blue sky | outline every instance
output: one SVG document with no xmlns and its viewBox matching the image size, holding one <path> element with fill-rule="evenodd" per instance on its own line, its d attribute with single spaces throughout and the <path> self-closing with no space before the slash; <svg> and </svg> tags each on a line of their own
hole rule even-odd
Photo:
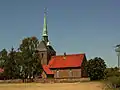
<svg viewBox="0 0 120 90">
<path fill-rule="evenodd" d="M 49 38 L 52 44 L 56 50 L 58 55 L 59 54 L 64 54 L 62 53 L 66 52 L 69 54 L 74 53 L 86 53 L 87 59 L 93 58 L 95 57 L 99 57 L 103 58 L 106 62 L 108 66 L 116 66 L 117 64 L 117 57 L 113 46 L 120 43 L 120 0 L 0 0 L 0 49 L 1 51 L 4 47 L 8 50 L 13 46 L 18 49 L 20 43 L 23 38 L 31 36 L 36 36 L 39 40 L 41 39 L 41 35 L 43 24 L 44 7 L 48 7 L 48 26 Z"/>
</svg>

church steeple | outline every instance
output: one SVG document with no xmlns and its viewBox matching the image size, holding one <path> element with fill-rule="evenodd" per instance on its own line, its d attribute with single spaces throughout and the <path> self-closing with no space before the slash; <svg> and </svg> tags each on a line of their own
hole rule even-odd
<svg viewBox="0 0 120 90">
<path fill-rule="evenodd" d="M 47 14 L 46 16 L 47 12 L 46 14 L 46 9 L 45 7 L 44 14 L 44 22 L 42 34 L 42 39 L 38 45 L 37 49 L 38 55 L 39 53 L 40 63 L 43 65 L 48 65 L 49 61 L 51 58 L 51 57 L 56 55 L 56 53 L 52 46 L 51 46 L 49 41 L 48 38 L 47 24 Z"/>
<path fill-rule="evenodd" d="M 42 35 L 43 42 L 44 40 L 47 44 L 48 40 L 48 36 L 47 25 L 47 17 L 46 13 L 47 15 L 46 9 L 45 7 L 44 12 L 44 22 Z"/>
</svg>

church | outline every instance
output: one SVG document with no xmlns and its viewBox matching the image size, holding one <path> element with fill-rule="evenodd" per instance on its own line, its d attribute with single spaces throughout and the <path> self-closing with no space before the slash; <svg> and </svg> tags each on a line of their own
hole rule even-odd
<svg viewBox="0 0 120 90">
<path fill-rule="evenodd" d="M 42 78 L 54 78 L 58 79 L 63 78 L 80 78 L 87 77 L 87 72 L 85 70 L 85 64 L 87 61 L 85 54 L 86 53 L 78 54 L 68 54 L 64 53 L 63 55 L 56 55 L 56 51 L 52 46 L 50 43 L 48 36 L 47 20 L 46 11 L 44 13 L 44 22 L 42 34 L 42 38 L 38 46 L 37 51 L 39 55 L 40 62 L 42 66 L 43 70 L 42 75 L 41 73 Z"/>
</svg>

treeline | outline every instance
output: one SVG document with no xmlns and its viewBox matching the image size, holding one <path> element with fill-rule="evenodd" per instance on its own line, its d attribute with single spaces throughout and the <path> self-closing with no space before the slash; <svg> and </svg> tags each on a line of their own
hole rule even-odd
<svg viewBox="0 0 120 90">
<path fill-rule="evenodd" d="M 5 49 L 3 49 L 0 53 L 0 68 L 4 69 L 4 72 L 2 73 L 0 73 L 0 77 L 4 78 L 5 79 L 19 79 L 34 78 L 34 77 L 39 75 L 40 77 L 41 70 L 42 72 L 41 66 L 38 55 L 36 52 L 37 46 L 39 42 L 37 38 L 35 37 L 28 37 L 23 39 L 21 44 L 20 44 L 18 49 L 16 50 L 12 47 L 10 51 L 9 52 Z"/>
</svg>

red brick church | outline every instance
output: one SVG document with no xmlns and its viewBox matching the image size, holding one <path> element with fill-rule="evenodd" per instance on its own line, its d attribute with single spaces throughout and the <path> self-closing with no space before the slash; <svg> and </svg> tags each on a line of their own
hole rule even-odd
<svg viewBox="0 0 120 90">
<path fill-rule="evenodd" d="M 63 55 L 56 55 L 56 52 L 53 47 L 52 47 L 48 38 L 47 22 L 46 11 L 44 14 L 44 24 L 43 28 L 42 39 L 39 44 L 37 50 L 39 54 L 40 62 L 42 64 L 43 70 L 42 74 L 42 78 L 78 78 L 87 77 L 87 72 L 85 70 L 85 64 L 87 60 L 85 55 L 84 53 L 82 54 L 68 54 L 64 53 Z"/>
</svg>

